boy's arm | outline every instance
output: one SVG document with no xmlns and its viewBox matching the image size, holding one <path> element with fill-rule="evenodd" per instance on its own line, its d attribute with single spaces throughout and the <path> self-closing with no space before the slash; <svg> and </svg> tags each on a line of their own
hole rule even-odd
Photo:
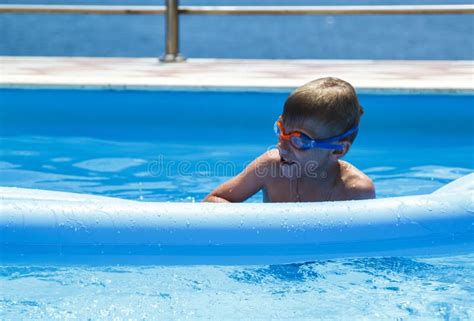
<svg viewBox="0 0 474 321">
<path fill-rule="evenodd" d="M 264 175 L 259 175 L 262 171 L 262 166 L 265 166 L 264 160 L 260 156 L 249 165 L 238 175 L 218 187 L 207 196 L 204 200 L 204 202 L 242 202 L 256 193 L 264 187 Z"/>
</svg>

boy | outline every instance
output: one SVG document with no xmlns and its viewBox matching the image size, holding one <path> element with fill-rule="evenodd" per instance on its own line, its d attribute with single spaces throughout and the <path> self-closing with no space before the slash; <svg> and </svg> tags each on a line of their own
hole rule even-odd
<svg viewBox="0 0 474 321">
<path fill-rule="evenodd" d="M 208 202 L 242 202 L 263 188 L 264 202 L 305 202 L 368 199 L 375 198 L 374 185 L 370 178 L 349 163 L 341 160 L 348 152 L 357 134 L 360 117 L 363 112 L 354 89 L 350 84 L 340 79 L 328 77 L 312 81 L 295 90 L 286 100 L 283 113 L 275 124 L 275 131 L 278 137 L 278 147 L 263 154 L 253 161 L 243 172 L 218 187 L 204 199 Z"/>
</svg>

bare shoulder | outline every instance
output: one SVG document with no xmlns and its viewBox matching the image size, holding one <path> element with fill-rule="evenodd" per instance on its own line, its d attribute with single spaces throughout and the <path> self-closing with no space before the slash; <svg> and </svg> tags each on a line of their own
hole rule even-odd
<svg viewBox="0 0 474 321">
<path fill-rule="evenodd" d="M 260 155 L 257 159 L 258 160 L 267 164 L 276 163 L 280 161 L 281 160 L 280 155 L 277 149 L 272 149 L 270 150 L 269 150 Z"/>
<path fill-rule="evenodd" d="M 345 161 L 341 161 L 341 174 L 345 191 L 346 197 L 348 199 L 355 200 L 368 199 L 372 199 L 376 197 L 375 192 L 375 188 L 372 180 L 368 176 L 351 164 Z"/>
<path fill-rule="evenodd" d="M 263 168 L 267 168 L 271 166 L 275 166 L 278 165 L 281 159 L 280 158 L 278 150 L 274 149 L 267 151 L 258 157 L 252 162 L 254 166 L 261 167 L 263 170 Z"/>
<path fill-rule="evenodd" d="M 250 170 L 254 170 L 257 175 L 265 180 L 270 179 L 272 175 L 277 169 L 279 165 L 280 161 L 280 157 L 278 152 L 275 148 L 275 150 L 270 150 L 262 154 L 253 161 L 247 168 Z"/>
</svg>

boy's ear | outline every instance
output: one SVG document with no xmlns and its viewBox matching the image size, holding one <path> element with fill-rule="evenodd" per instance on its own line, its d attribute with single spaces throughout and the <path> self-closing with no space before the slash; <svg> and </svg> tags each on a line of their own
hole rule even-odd
<svg viewBox="0 0 474 321">
<path fill-rule="evenodd" d="M 341 144 L 343 146 L 343 150 L 335 150 L 331 152 L 330 157 L 331 159 L 335 161 L 345 156 L 349 150 L 351 146 L 351 143 L 347 141 L 345 141 L 338 143 Z"/>
</svg>

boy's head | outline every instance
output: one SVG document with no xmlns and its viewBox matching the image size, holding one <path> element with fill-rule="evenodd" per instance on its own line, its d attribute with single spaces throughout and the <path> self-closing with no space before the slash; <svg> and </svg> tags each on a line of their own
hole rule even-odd
<svg viewBox="0 0 474 321">
<path fill-rule="evenodd" d="M 296 89 L 286 100 L 282 117 L 285 123 L 290 124 L 299 124 L 313 122 L 324 128 L 324 132 L 317 133 L 315 139 L 324 139 L 342 134 L 359 124 L 360 118 L 363 113 L 363 109 L 359 102 L 354 88 L 347 82 L 336 78 L 328 77 L 312 81 Z M 342 140 L 353 142 L 357 134 L 357 132 Z"/>
<path fill-rule="evenodd" d="M 281 120 L 282 130 L 288 132 L 300 132 L 315 140 L 321 140 L 341 135 L 358 126 L 363 109 L 358 100 L 355 90 L 348 82 L 336 78 L 328 77 L 312 81 L 296 89 L 286 100 Z M 311 160 L 321 164 L 330 159 L 336 160 L 346 154 L 357 135 L 357 129 L 347 136 L 336 140 L 344 147 L 340 150 L 318 148 L 303 150 L 291 147 L 287 140 L 280 138 L 278 146 L 282 159 L 303 164 Z"/>
</svg>

